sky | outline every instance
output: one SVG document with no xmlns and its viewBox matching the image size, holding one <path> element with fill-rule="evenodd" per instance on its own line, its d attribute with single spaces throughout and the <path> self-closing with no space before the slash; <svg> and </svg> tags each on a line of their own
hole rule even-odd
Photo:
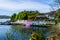
<svg viewBox="0 0 60 40">
<path fill-rule="evenodd" d="M 32 10 L 33 11 L 38 10 L 39 12 L 43 12 L 44 13 L 49 12 L 51 8 L 48 4 L 50 4 L 54 2 L 51 0 L 0 0 L 0 15 L 12 15 L 13 13 L 17 13 L 24 10 Z"/>
</svg>

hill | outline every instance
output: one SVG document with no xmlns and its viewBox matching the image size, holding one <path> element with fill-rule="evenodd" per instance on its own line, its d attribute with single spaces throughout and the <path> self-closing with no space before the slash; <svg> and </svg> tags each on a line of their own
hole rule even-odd
<svg viewBox="0 0 60 40">
<path fill-rule="evenodd" d="M 0 15 L 0 18 L 4 19 L 2 18 L 9 19 L 10 17 L 11 16 L 2 15 Z"/>
</svg>

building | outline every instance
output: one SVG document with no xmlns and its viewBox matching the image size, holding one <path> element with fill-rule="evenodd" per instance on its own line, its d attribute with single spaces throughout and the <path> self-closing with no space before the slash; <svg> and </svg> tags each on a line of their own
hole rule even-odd
<svg viewBox="0 0 60 40">
<path fill-rule="evenodd" d="M 11 24 L 24 24 L 24 20 L 18 20 L 14 22 L 11 22 Z"/>
<path fill-rule="evenodd" d="M 24 24 L 24 21 L 26 20 L 18 20 L 14 23 Z"/>
<path fill-rule="evenodd" d="M 24 20 L 24 24 L 27 25 L 27 26 L 32 24 L 32 21 L 30 20 Z"/>
<path fill-rule="evenodd" d="M 36 16 L 36 20 L 43 20 L 48 18 L 48 15 L 39 15 L 41 16 Z"/>
<path fill-rule="evenodd" d="M 46 25 L 47 23 L 48 22 L 42 21 L 32 21 L 32 25 Z"/>
</svg>

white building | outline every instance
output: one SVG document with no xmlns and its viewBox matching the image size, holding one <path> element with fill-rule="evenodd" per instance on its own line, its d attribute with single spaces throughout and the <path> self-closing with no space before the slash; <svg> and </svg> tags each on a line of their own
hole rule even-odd
<svg viewBox="0 0 60 40">
<path fill-rule="evenodd" d="M 15 22 L 11 22 L 11 24 L 24 24 L 24 20 L 18 20 Z"/>
</svg>

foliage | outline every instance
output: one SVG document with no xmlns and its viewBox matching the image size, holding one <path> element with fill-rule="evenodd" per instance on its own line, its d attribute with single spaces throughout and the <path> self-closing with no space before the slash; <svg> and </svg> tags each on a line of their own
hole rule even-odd
<svg viewBox="0 0 60 40">
<path fill-rule="evenodd" d="M 3 40 L 14 40 L 14 35 L 11 34 L 7 32 L 6 34 L 6 38 Z"/>
<path fill-rule="evenodd" d="M 36 16 L 41 14 L 37 11 L 29 11 L 23 10 L 25 11 L 20 12 L 17 14 L 14 13 L 11 17 L 11 21 L 22 20 L 36 20 Z"/>
<path fill-rule="evenodd" d="M 31 35 L 30 40 L 44 40 L 43 33 L 44 32 L 40 30 L 37 32 L 33 32 Z"/>
<path fill-rule="evenodd" d="M 11 21 L 15 21 L 16 15 L 16 13 L 14 13 L 11 17 Z"/>
</svg>

